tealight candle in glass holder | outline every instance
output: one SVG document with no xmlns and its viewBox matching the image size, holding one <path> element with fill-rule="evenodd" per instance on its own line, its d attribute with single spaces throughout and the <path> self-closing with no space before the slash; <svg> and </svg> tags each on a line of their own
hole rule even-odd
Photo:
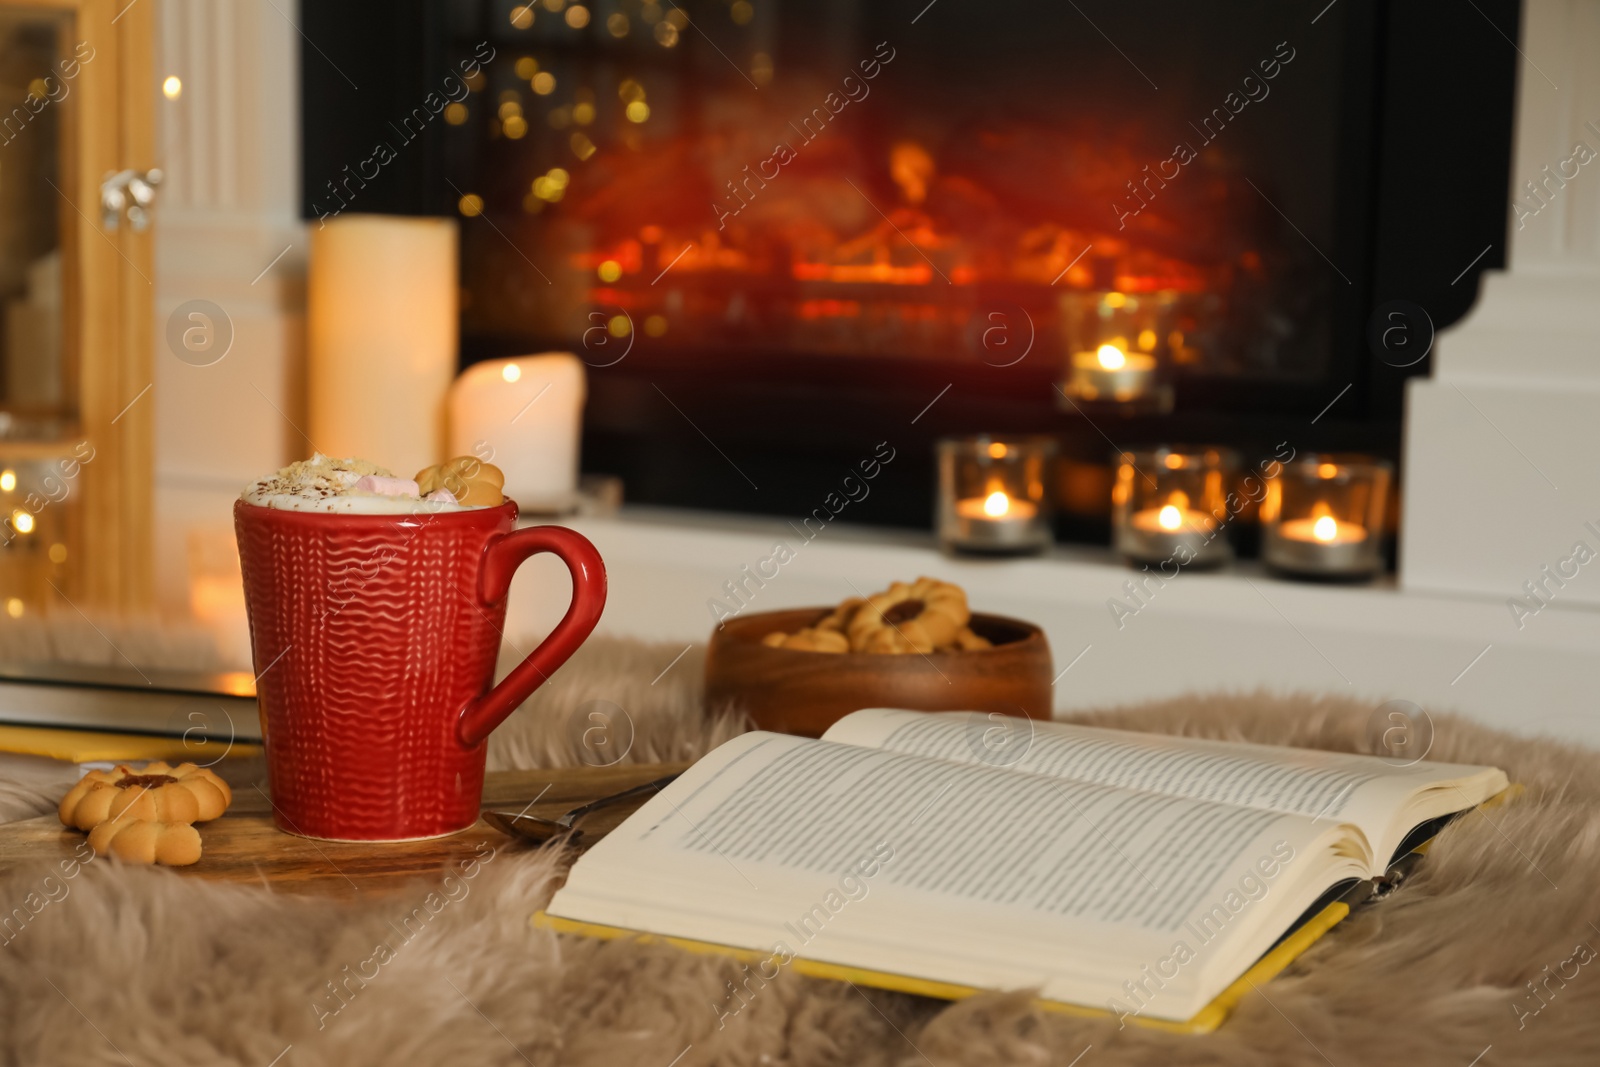
<svg viewBox="0 0 1600 1067">
<path fill-rule="evenodd" d="M 1368 456 L 1310 455 L 1286 464 L 1277 478 L 1269 479 L 1260 510 L 1263 561 L 1271 569 L 1300 577 L 1362 578 L 1377 574 L 1384 566 L 1381 547 L 1385 508 L 1393 471 L 1390 463 Z"/>
<path fill-rule="evenodd" d="M 1067 362 L 1061 388 L 1063 397 L 1072 402 L 1132 404 L 1161 409 L 1171 408 L 1171 390 L 1162 373 L 1160 356 L 1167 349 L 1175 299 L 1171 293 L 1132 294 L 1116 291 L 1087 291 L 1062 294 L 1061 303 L 1063 339 Z"/>
<path fill-rule="evenodd" d="M 1227 499 L 1237 468 L 1237 456 L 1227 449 L 1165 447 L 1122 453 L 1113 490 L 1113 549 L 1131 561 L 1147 564 L 1171 563 L 1177 566 L 1216 566 L 1230 561 L 1233 551 L 1226 535 Z"/>
<path fill-rule="evenodd" d="M 1047 437 L 1009 438 L 981 435 L 940 441 L 937 447 L 939 488 L 938 537 L 945 551 L 1001 555 L 1031 554 L 1044 551 L 1054 542 L 1047 488 L 1056 443 Z"/>
</svg>

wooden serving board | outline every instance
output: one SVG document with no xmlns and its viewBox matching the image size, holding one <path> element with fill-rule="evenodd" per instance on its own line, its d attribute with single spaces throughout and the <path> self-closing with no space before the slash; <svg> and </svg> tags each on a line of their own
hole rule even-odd
<svg viewBox="0 0 1600 1067">
<path fill-rule="evenodd" d="M 186 876 L 225 882 L 257 883 L 275 891 L 338 896 L 351 896 L 392 889 L 420 877 L 442 877 L 465 862 L 488 855 L 484 843 L 497 850 L 533 848 L 532 844 L 508 837 L 479 819 L 471 828 L 446 838 L 395 844 L 338 843 L 312 840 L 285 833 L 274 826 L 269 798 L 258 786 L 229 775 L 235 802 L 221 818 L 199 826 L 203 847 L 202 860 L 191 866 L 173 869 Z M 516 812 L 538 797 L 529 814 L 554 819 L 574 807 L 680 771 L 689 765 L 677 764 L 633 764 L 488 773 L 482 807 Z M 80 858 L 86 834 L 65 828 L 54 814 L 0 825 L 0 873 L 22 863 Z M 612 818 L 585 820 L 585 844 L 590 844 L 634 808 L 618 805 Z"/>
</svg>

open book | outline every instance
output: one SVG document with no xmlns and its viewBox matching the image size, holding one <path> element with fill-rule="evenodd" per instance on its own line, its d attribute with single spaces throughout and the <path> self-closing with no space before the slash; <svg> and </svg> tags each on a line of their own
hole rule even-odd
<svg viewBox="0 0 1600 1067">
<path fill-rule="evenodd" d="M 706 756 L 579 859 L 539 923 L 608 937 L 634 931 L 738 951 L 758 964 L 718 1013 L 733 1013 L 783 966 L 932 995 L 956 996 L 982 989 L 1036 989 L 1042 999 L 1200 1031 L 1216 1026 L 1246 980 L 1266 980 L 1340 915 L 1311 916 L 1298 937 L 1285 938 L 1335 886 L 1378 877 L 1440 819 L 1483 802 L 1508 785 L 1498 769 L 1425 762 L 1403 767 L 1369 756 L 1155 735 L 977 714 L 867 710 L 843 718 L 819 740 L 759 732 L 739 736 Z"/>
</svg>

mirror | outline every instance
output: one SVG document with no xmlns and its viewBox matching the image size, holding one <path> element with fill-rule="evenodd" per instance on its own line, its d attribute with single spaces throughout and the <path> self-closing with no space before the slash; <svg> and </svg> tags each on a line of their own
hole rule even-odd
<svg viewBox="0 0 1600 1067">
<path fill-rule="evenodd" d="M 73 495 L 83 463 L 95 454 L 91 444 L 71 437 L 76 420 L 77 371 L 68 311 L 73 270 L 70 235 L 76 219 L 69 201 L 72 132 L 75 121 L 77 79 L 95 51 L 86 43 L 73 44 L 73 16 L 69 11 L 0 7 L 0 609 L 13 619 L 48 601 L 52 584 L 65 591 L 71 587 L 78 521 Z"/>
<path fill-rule="evenodd" d="M 74 372 L 66 346 L 63 213 L 73 210 L 65 201 L 65 131 L 72 121 L 74 83 L 93 47 L 84 44 L 73 50 L 70 13 L 0 9 L 0 324 L 0 381 L 6 418 L 0 420 L 0 437 L 59 438 L 65 421 L 73 418 Z"/>
</svg>

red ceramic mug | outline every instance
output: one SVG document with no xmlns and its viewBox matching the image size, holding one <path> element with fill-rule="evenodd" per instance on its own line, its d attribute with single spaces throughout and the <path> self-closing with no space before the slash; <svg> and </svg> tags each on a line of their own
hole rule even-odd
<svg viewBox="0 0 1600 1067">
<path fill-rule="evenodd" d="M 400 841 L 442 836 L 470 827 L 479 816 L 488 734 L 580 646 L 597 624 L 607 596 L 603 560 L 588 539 L 556 525 L 515 530 L 516 504 L 509 500 L 498 507 L 411 515 L 352 514 L 271 509 L 239 501 L 234 509 L 275 821 L 280 828 L 300 836 L 343 841 Z M 567 565 L 574 585 L 572 603 L 554 631 L 491 690 L 512 573 L 527 557 L 551 551 Z"/>
</svg>

